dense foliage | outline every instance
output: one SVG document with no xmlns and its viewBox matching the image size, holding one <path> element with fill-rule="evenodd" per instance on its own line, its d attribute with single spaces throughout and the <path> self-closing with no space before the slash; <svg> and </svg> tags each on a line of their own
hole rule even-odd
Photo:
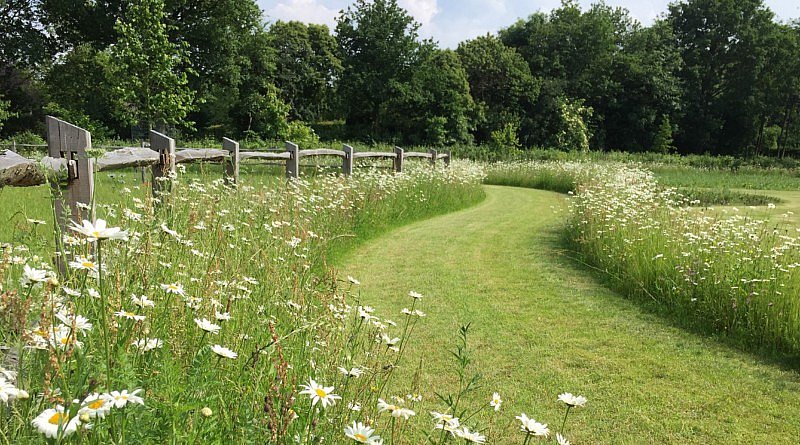
<svg viewBox="0 0 800 445">
<path fill-rule="evenodd" d="M 515 148 L 496 144 L 496 136 L 507 135 L 523 149 L 538 146 L 578 149 L 783 156 L 800 148 L 800 126 L 796 125 L 800 100 L 800 24 L 778 22 L 762 0 L 678 0 L 650 26 L 642 26 L 625 10 L 599 2 L 583 10 L 576 0 L 565 0 L 553 11 L 535 13 L 497 32 L 460 43 L 454 52 L 418 36 L 419 25 L 395 0 L 357 1 L 340 13 L 335 29 L 296 22 L 265 22 L 255 0 L 200 1 L 172 0 L 77 2 L 73 0 L 6 1 L 0 6 L 0 95 L 7 104 L 0 115 L 2 138 L 27 131 L 42 132 L 42 115 L 51 113 L 89 128 L 98 136 L 135 138 L 154 126 L 195 138 L 230 136 L 238 138 L 280 139 L 316 130 L 322 138 L 421 145 L 484 144 L 488 150 L 513 152 Z"/>
</svg>

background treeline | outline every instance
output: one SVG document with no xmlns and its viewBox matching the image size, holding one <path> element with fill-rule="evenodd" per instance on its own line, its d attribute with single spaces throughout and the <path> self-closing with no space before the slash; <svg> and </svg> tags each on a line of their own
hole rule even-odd
<svg viewBox="0 0 800 445">
<path fill-rule="evenodd" d="M 42 132 L 43 114 L 53 114 L 92 130 L 96 137 L 131 139 L 148 128 L 162 128 L 186 138 L 218 138 L 223 135 L 251 140 L 290 139 L 313 143 L 317 138 L 419 145 L 480 146 L 479 150 L 507 153 L 530 147 L 779 156 L 800 153 L 800 23 L 779 23 L 761 0 L 686 0 L 674 3 L 651 27 L 641 26 L 625 10 L 598 3 L 585 10 L 572 0 L 549 12 L 538 12 L 500 31 L 460 43 L 454 51 L 418 37 L 418 24 L 393 0 L 358 0 L 340 15 L 335 28 L 291 22 L 266 23 L 254 0 L 0 0 L 0 135 L 7 138 Z"/>
</svg>

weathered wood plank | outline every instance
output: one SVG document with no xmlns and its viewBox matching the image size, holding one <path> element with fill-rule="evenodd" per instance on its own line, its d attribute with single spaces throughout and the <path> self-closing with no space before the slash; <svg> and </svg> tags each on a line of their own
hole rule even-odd
<svg viewBox="0 0 800 445">
<path fill-rule="evenodd" d="M 405 152 L 403 156 L 405 158 L 425 158 L 430 159 L 431 157 L 431 153 L 417 152 Z"/>
<path fill-rule="evenodd" d="M 354 154 L 354 158 L 358 159 L 359 158 L 396 158 L 397 154 L 393 152 L 358 152 Z"/>
<path fill-rule="evenodd" d="M 229 185 L 234 184 L 238 184 L 239 180 L 240 162 L 240 147 L 238 142 L 228 138 L 223 138 L 223 149 L 228 153 L 229 159 L 225 162 L 224 169 L 225 180 Z"/>
<path fill-rule="evenodd" d="M 86 150 L 91 149 L 91 135 L 88 131 L 52 116 L 46 116 L 47 130 L 48 151 L 51 158 L 62 158 L 71 164 L 75 163 L 75 169 L 69 169 L 68 184 L 65 191 L 55 201 L 55 208 L 56 218 L 62 226 L 63 230 L 66 234 L 66 226 L 70 219 L 78 221 L 85 219 L 94 221 L 94 179 L 94 159 L 87 155 Z M 59 187 L 55 183 L 52 187 Z M 65 211 L 69 207 L 69 214 Z"/>
<path fill-rule="evenodd" d="M 287 152 L 239 152 L 239 160 L 257 159 L 276 160 L 280 159 L 283 160 L 290 159 L 291 155 Z"/>
<path fill-rule="evenodd" d="M 176 151 L 176 163 L 188 163 L 205 161 L 220 162 L 224 160 L 229 154 L 228 150 L 216 149 L 184 149 Z"/>
<path fill-rule="evenodd" d="M 141 167 L 153 165 L 159 162 L 159 153 L 148 148 L 140 147 L 126 147 L 121 149 L 110 151 L 103 154 L 96 163 L 98 171 L 106 171 L 119 169 L 129 167 Z"/>
<path fill-rule="evenodd" d="M 345 157 L 345 152 L 341 150 L 327 149 L 322 149 L 315 149 L 299 150 L 298 155 L 300 157 L 313 156 L 327 155 Z"/>
<path fill-rule="evenodd" d="M 345 153 L 345 157 L 343 158 L 342 169 L 342 175 L 350 175 L 353 173 L 354 157 L 355 152 L 353 147 L 345 144 L 343 147 L 343 152 Z"/>
<path fill-rule="evenodd" d="M 394 149 L 395 157 L 393 164 L 395 173 L 400 173 L 403 171 L 404 149 L 396 146 Z"/>
<path fill-rule="evenodd" d="M 299 177 L 299 146 L 286 140 L 285 144 L 286 152 L 290 155 L 286 162 L 286 178 L 295 178 Z"/>
<path fill-rule="evenodd" d="M 152 166 L 153 182 L 152 186 L 153 190 L 153 196 L 158 198 L 163 194 L 171 192 L 172 188 L 172 180 L 175 176 L 177 172 L 176 165 L 175 140 L 161 133 L 150 130 L 149 137 L 151 149 L 156 151 L 159 157 L 159 162 Z"/>
</svg>

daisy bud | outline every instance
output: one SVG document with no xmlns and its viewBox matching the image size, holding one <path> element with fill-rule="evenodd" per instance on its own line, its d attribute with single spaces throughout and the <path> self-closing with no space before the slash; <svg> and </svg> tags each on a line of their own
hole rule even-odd
<svg viewBox="0 0 800 445">
<path fill-rule="evenodd" d="M 205 417 L 207 418 L 212 416 L 213 413 L 211 409 L 207 407 L 205 407 L 201 409 L 201 414 Z"/>
<path fill-rule="evenodd" d="M 91 418 L 88 413 L 82 413 L 81 415 L 80 413 L 79 420 L 83 423 L 88 423 L 91 419 Z"/>
<path fill-rule="evenodd" d="M 27 400 L 30 396 L 28 392 L 20 389 L 20 390 L 17 391 L 17 394 L 15 398 L 18 400 Z"/>
</svg>

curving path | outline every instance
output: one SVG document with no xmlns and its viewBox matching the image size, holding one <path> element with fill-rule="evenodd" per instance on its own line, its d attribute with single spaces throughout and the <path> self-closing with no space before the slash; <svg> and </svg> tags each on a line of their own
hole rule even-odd
<svg viewBox="0 0 800 445">
<path fill-rule="evenodd" d="M 411 305 L 407 292 L 413 289 L 425 295 L 420 308 L 428 314 L 418 326 L 398 377 L 396 392 L 406 393 L 415 385 L 426 398 L 419 415 L 441 407 L 433 394 L 453 385 L 450 353 L 458 326 L 472 321 L 470 342 L 474 349 L 474 368 L 484 374 L 483 388 L 473 394 L 475 403 L 485 403 L 495 390 L 505 398 L 500 420 L 495 419 L 488 443 L 522 443 L 514 417 L 523 412 L 558 429 L 563 412 L 555 397 L 566 390 L 588 396 L 587 408 L 572 411 L 566 432 L 574 444 L 603 443 L 635 444 L 690 443 L 703 444 L 796 443 L 800 434 L 800 376 L 703 337 L 676 328 L 607 289 L 563 254 L 557 242 L 565 205 L 562 195 L 537 190 L 486 186 L 487 199 L 476 207 L 409 225 L 364 244 L 340 260 L 340 270 L 359 279 L 362 302 L 375 306 L 379 314 L 399 321 L 401 308 Z M 419 365 L 424 370 L 418 381 L 411 378 Z M 506 437 L 496 440 L 501 430 Z"/>
</svg>

